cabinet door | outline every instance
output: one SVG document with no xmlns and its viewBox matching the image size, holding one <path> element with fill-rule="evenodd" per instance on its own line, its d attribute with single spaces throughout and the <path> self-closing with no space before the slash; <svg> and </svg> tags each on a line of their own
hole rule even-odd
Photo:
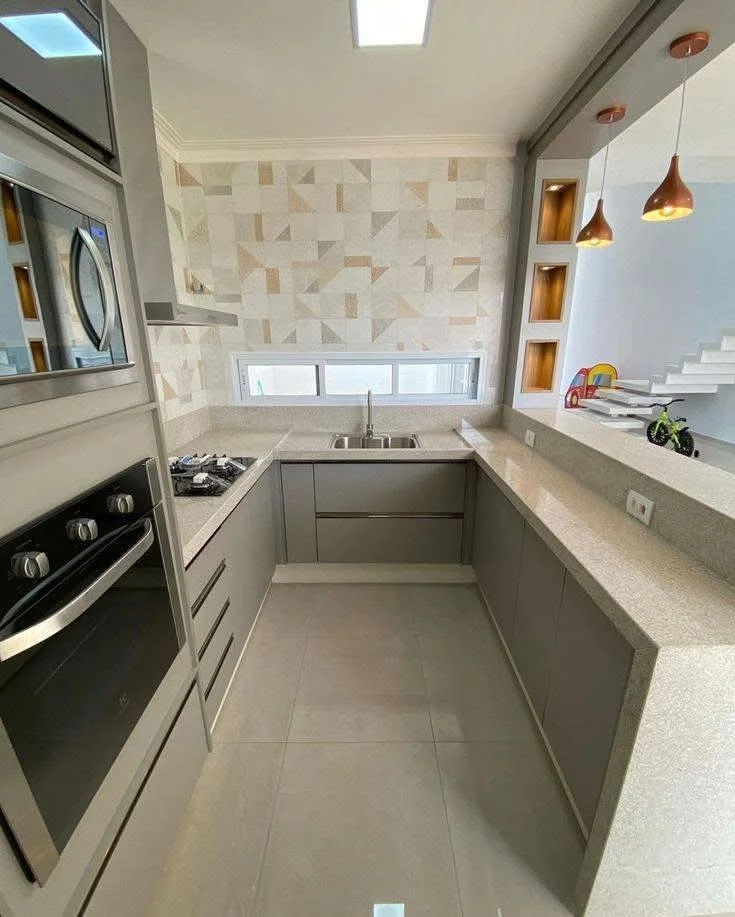
<svg viewBox="0 0 735 917">
<path fill-rule="evenodd" d="M 272 474 L 273 468 L 270 468 L 257 482 L 247 496 L 250 508 L 255 581 L 258 608 L 272 579 L 276 562 L 276 532 Z"/>
<path fill-rule="evenodd" d="M 633 650 L 572 575 L 566 574 L 543 723 L 544 729 L 585 824 L 591 828 L 603 782 L 632 663 Z"/>
<path fill-rule="evenodd" d="M 317 563 L 317 551 L 314 486 L 314 464 L 283 463 L 281 467 L 287 563 Z"/>
<path fill-rule="evenodd" d="M 495 620 L 509 646 L 512 640 L 523 537 L 524 522 L 522 516 L 502 494 L 485 473 L 479 474 L 473 558 L 475 572 Z"/>
<path fill-rule="evenodd" d="M 514 661 L 537 715 L 543 717 L 566 568 L 527 523 L 524 530 L 523 544 L 514 628 L 511 649 Z"/>
<path fill-rule="evenodd" d="M 83 917 L 146 917 L 155 885 L 160 875 L 207 753 L 206 741 L 198 693 L 192 689 L 120 833 L 115 841 L 108 859 L 91 896 L 82 911 Z"/>
<path fill-rule="evenodd" d="M 325 518 L 317 520 L 318 553 L 319 563 L 443 563 L 457 564 L 461 561 L 462 519 L 360 518 Z"/>
</svg>

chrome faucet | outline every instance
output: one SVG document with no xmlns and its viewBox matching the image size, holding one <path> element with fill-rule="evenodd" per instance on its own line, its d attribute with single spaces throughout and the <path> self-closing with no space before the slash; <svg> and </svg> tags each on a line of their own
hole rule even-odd
<svg viewBox="0 0 735 917">
<path fill-rule="evenodd" d="M 367 396 L 367 417 L 366 432 L 365 434 L 366 438 L 371 438 L 374 436 L 373 419 L 373 400 L 372 391 L 368 389 Z"/>
</svg>

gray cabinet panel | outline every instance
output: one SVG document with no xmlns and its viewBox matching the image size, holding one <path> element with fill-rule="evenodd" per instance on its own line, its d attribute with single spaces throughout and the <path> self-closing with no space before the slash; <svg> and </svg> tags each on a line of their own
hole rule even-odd
<svg viewBox="0 0 735 917">
<path fill-rule="evenodd" d="M 275 513 L 271 468 L 259 479 L 245 499 L 249 502 L 252 527 L 252 547 L 255 561 L 256 589 L 259 598 L 258 605 L 265 594 L 272 579 L 276 562 L 276 546 Z"/>
<path fill-rule="evenodd" d="M 591 827 L 603 782 L 632 663 L 633 650 L 570 573 L 566 573 L 543 724 L 546 733 L 585 824 Z"/>
<path fill-rule="evenodd" d="M 527 523 L 524 532 L 514 629 L 511 650 L 515 663 L 538 717 L 543 716 L 565 575 L 565 567 Z"/>
<path fill-rule="evenodd" d="M 173 843 L 180 822 L 203 764 L 207 751 L 198 692 L 192 690 L 114 846 L 96 887 L 83 912 L 84 917 L 144 917 L 148 914 L 153 891 Z"/>
<path fill-rule="evenodd" d="M 310 464 L 283 463 L 281 467 L 287 559 L 289 563 L 316 563 L 317 557 L 314 492 L 314 466 Z"/>
<path fill-rule="evenodd" d="M 317 522 L 319 563 L 459 563 L 461 559 L 462 533 L 462 519 L 360 518 L 319 518 Z"/>
<path fill-rule="evenodd" d="M 524 524 L 523 517 L 502 494 L 485 473 L 480 473 L 479 478 L 473 557 L 473 566 L 494 618 L 506 641 L 510 645 L 512 639 L 522 547 Z"/>
<path fill-rule="evenodd" d="M 314 469 L 315 503 L 317 513 L 462 513 L 464 509 L 466 463 L 388 463 L 368 464 L 362 463 L 315 464 Z"/>
</svg>

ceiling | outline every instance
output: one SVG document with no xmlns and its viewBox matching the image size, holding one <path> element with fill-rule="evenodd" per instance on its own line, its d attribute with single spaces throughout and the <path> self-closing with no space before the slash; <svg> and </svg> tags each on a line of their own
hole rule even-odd
<svg viewBox="0 0 735 917">
<path fill-rule="evenodd" d="M 681 171 L 685 181 L 735 181 L 735 120 L 732 101 L 735 97 L 735 45 L 732 45 L 690 78 L 687 83 L 684 116 L 680 145 Z M 606 184 L 610 186 L 646 182 L 661 182 L 674 149 L 681 98 L 680 87 L 665 98 L 614 139 L 610 146 Z M 604 150 L 600 150 L 591 161 L 588 187 L 592 190 L 600 188 Z M 683 78 L 683 65 L 671 64 L 679 67 Z"/>
<path fill-rule="evenodd" d="M 154 106 L 185 142 L 336 138 L 481 136 L 490 140 L 514 141 L 531 133 L 637 2 L 635 0 L 435 0 L 428 48 L 353 50 L 349 0 L 113 0 L 119 11 L 149 49 Z"/>
</svg>

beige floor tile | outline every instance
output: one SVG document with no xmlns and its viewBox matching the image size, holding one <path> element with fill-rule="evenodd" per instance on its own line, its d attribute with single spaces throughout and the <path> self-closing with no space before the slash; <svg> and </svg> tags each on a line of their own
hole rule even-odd
<svg viewBox="0 0 735 917">
<path fill-rule="evenodd" d="M 464 917 L 561 917 L 569 917 L 572 912 L 564 902 L 570 900 L 583 853 L 583 843 L 560 789 L 550 778 L 549 764 L 541 760 L 538 747 L 524 743 L 494 743 L 474 742 L 462 744 L 438 744 L 437 749 L 459 883 Z M 544 765 L 545 777 L 539 782 L 536 767 Z"/>
<path fill-rule="evenodd" d="M 288 744 L 286 756 L 254 913 L 260 917 L 372 917 L 375 902 L 404 902 L 407 917 L 458 917 L 460 911 L 450 843 L 434 749 L 431 744 Z"/>
<path fill-rule="evenodd" d="M 250 917 L 276 794 L 284 745 L 278 743 L 217 745 L 208 758 L 179 831 L 177 840 L 157 889 L 149 917 Z"/>
<path fill-rule="evenodd" d="M 307 638 L 299 636 L 261 637 L 249 643 L 215 728 L 213 739 L 214 743 L 251 741 L 286 741 L 300 676 Z"/>
<path fill-rule="evenodd" d="M 258 638 L 266 636 L 305 636 L 309 633 L 318 587 L 310 585 L 276 584 L 271 587 L 259 618 L 254 635 Z"/>
<path fill-rule="evenodd" d="M 419 635 L 431 637 L 439 636 L 449 638 L 471 637 L 488 632 L 490 626 L 485 608 L 477 588 L 473 585 L 423 585 L 410 587 L 413 614 L 416 628 Z"/>
<path fill-rule="evenodd" d="M 524 698 L 498 640 L 491 633 L 471 639 L 448 639 L 444 637 L 418 637 L 435 740 L 439 742 L 486 740 L 490 741 L 535 740 L 536 730 Z"/>
<path fill-rule="evenodd" d="M 363 584 L 349 585 L 329 584 L 318 587 L 315 611 L 312 619 L 310 634 L 314 636 L 359 636 L 366 637 L 414 633 L 409 590 L 407 586 Z"/>
<path fill-rule="evenodd" d="M 417 642 L 413 635 L 387 637 L 311 637 L 308 643 L 288 741 L 433 741 L 432 733 Z"/>
</svg>

